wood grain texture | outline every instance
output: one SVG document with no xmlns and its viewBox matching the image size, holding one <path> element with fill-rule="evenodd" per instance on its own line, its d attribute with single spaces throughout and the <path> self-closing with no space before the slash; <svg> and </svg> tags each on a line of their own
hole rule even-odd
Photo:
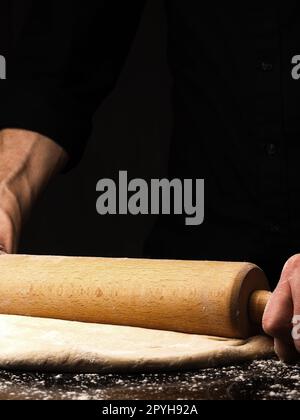
<svg viewBox="0 0 300 420">
<path fill-rule="evenodd" d="M 254 324 L 258 325 L 262 323 L 262 321 L 265 309 L 272 295 L 272 293 L 268 291 L 255 291 L 252 295 L 249 302 L 249 313 L 250 319 Z"/>
<path fill-rule="evenodd" d="M 11 255 L 0 256 L 0 313 L 5 314 L 21 315 L 117 325 L 123 325 L 226 337 L 243 338 L 256 333 L 257 329 L 251 321 L 248 312 L 248 305 L 252 293 L 257 290 L 269 290 L 268 283 L 262 271 L 254 265 L 247 263 L 213 262 L 201 261 L 185 261 L 117 259 Z"/>
</svg>

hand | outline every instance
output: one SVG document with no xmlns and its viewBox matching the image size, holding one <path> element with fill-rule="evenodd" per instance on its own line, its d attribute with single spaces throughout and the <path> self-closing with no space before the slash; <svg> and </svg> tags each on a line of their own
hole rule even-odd
<svg viewBox="0 0 300 420">
<path fill-rule="evenodd" d="M 4 255 L 8 253 L 5 251 L 5 247 L 2 245 L 0 245 L 0 255 Z"/>
<path fill-rule="evenodd" d="M 17 245 L 19 238 L 19 234 L 20 228 L 17 228 L 14 224 L 11 217 L 2 209 L 0 209 L 0 255 L 8 253 L 15 253 L 17 249 Z"/>
<path fill-rule="evenodd" d="M 22 225 L 29 213 L 37 197 L 52 177 L 63 167 L 67 160 L 67 155 L 61 147 L 51 140 L 39 134 L 24 130 L 12 129 L 0 130 L 0 252 L 12 253 L 16 252 Z"/>
<path fill-rule="evenodd" d="M 280 281 L 265 311 L 263 322 L 264 331 L 275 339 L 275 350 L 280 359 L 285 362 L 295 362 L 300 360 L 300 328 L 298 324 L 298 335 L 295 324 L 293 324 L 293 319 L 298 316 L 298 321 L 300 314 L 300 254 L 294 256 L 288 260 L 283 269 Z"/>
</svg>

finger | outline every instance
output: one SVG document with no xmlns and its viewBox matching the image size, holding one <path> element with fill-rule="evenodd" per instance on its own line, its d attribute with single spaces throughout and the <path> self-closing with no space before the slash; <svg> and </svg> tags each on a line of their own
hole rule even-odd
<svg viewBox="0 0 300 420">
<path fill-rule="evenodd" d="M 16 231 L 15 227 L 12 220 L 10 216 L 0 209 L 0 255 L 4 253 L 12 253 L 16 249 L 15 244 L 17 238 Z"/>
<path fill-rule="evenodd" d="M 292 325 L 292 321 L 294 308 L 292 294 L 291 290 L 290 285 L 287 279 L 282 278 L 278 286 L 274 292 L 266 308 L 263 319 L 263 326 L 265 333 L 275 338 L 284 338 L 291 337 Z"/>
<path fill-rule="evenodd" d="M 300 334 L 299 327 L 300 309 L 300 255 L 295 255 L 287 261 L 282 273 L 281 279 L 266 310 L 264 321 L 265 331 L 275 338 L 275 350 L 281 360 L 288 362 L 294 362 L 300 360 Z"/>
<path fill-rule="evenodd" d="M 293 326 L 292 322 L 294 307 L 292 293 L 289 281 L 288 271 L 284 271 L 281 279 L 267 306 L 263 320 L 263 326 L 265 333 L 274 338 L 275 351 L 281 361 L 288 363 L 294 362 L 297 358 L 298 354 L 297 354 L 292 336 L 292 332 Z"/>
<path fill-rule="evenodd" d="M 291 335 L 291 337 L 281 338 L 275 338 L 274 343 L 274 345 L 275 351 L 280 360 L 284 362 L 284 363 L 291 364 L 295 363 L 299 361 L 299 354 L 295 347 L 294 342 Z"/>
</svg>

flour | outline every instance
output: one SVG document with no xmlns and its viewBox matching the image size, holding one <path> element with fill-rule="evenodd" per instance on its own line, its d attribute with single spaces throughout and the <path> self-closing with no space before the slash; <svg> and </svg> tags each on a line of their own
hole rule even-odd
<svg viewBox="0 0 300 420">
<path fill-rule="evenodd" d="M 20 373 L 16 374 L 0 371 L 0 399 L 22 399 L 29 400 L 33 399 L 50 400 L 82 400 L 151 399 L 175 399 L 192 400 L 211 399 L 228 400 L 232 399 L 245 400 L 300 400 L 300 366 L 287 366 L 279 362 L 271 360 L 256 362 L 240 366 L 233 366 L 215 369 L 204 369 L 197 372 L 177 374 L 107 375 L 101 375 L 89 374 L 85 375 L 41 374 Z"/>
</svg>

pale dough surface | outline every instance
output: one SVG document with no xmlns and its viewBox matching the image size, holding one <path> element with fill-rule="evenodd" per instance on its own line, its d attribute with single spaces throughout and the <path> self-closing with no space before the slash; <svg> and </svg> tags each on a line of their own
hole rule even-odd
<svg viewBox="0 0 300 420">
<path fill-rule="evenodd" d="M 84 373 L 117 372 L 121 373 L 196 369 L 206 367 L 212 367 L 256 359 L 272 357 L 274 353 L 272 341 L 266 337 L 260 336 L 245 340 L 234 340 L 138 328 L 106 325 L 90 324 L 57 320 L 4 315 L 0 315 L 0 368 L 3 369 Z"/>
</svg>

